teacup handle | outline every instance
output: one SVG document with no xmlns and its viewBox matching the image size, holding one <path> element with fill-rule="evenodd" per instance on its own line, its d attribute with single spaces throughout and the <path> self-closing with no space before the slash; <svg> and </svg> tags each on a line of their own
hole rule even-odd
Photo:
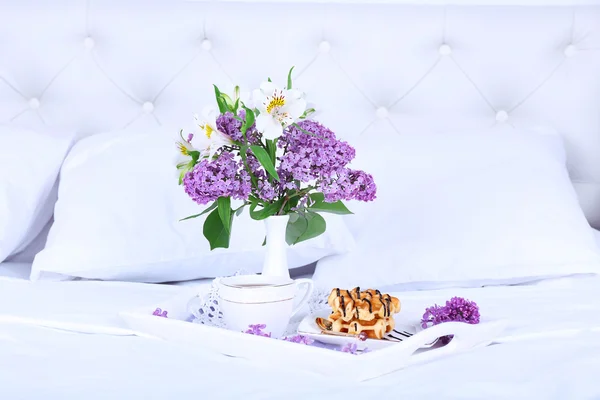
<svg viewBox="0 0 600 400">
<path fill-rule="evenodd" d="M 301 300 L 295 308 L 292 313 L 292 317 L 301 310 L 304 305 L 309 299 L 313 292 L 314 288 L 314 284 L 312 280 L 311 279 L 301 278 L 303 279 L 298 279 L 294 280 L 295 284 L 297 285 L 306 284 L 307 286 L 307 290 L 305 294 Z"/>
</svg>

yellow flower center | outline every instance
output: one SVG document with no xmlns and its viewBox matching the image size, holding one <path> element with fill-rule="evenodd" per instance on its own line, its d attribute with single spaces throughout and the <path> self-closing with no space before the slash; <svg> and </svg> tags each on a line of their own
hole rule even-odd
<svg viewBox="0 0 600 400">
<path fill-rule="evenodd" d="M 180 143 L 177 143 L 178 148 L 181 154 L 185 155 L 183 156 L 188 156 L 189 154 L 188 148 L 182 143 L 178 142 Z"/>
<path fill-rule="evenodd" d="M 206 124 L 202 125 L 199 125 L 200 128 L 205 131 L 205 135 L 210 139 L 212 134 L 214 131 L 214 130 L 210 125 Z"/>
<path fill-rule="evenodd" d="M 204 129 L 206 133 L 207 138 L 209 138 L 210 139 L 212 134 L 214 131 L 214 129 L 210 126 L 208 124 L 206 125 L 205 125 Z"/>
<path fill-rule="evenodd" d="M 274 109 L 277 109 L 285 105 L 285 99 L 282 93 L 278 94 L 280 95 L 274 95 L 269 102 L 266 108 L 267 113 L 271 114 Z"/>
</svg>

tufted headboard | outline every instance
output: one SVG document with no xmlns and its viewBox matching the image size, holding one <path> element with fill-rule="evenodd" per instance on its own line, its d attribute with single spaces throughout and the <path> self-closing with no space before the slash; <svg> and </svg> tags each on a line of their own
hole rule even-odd
<svg viewBox="0 0 600 400">
<path fill-rule="evenodd" d="M 290 65 L 296 66 L 295 82 L 319 108 L 319 119 L 360 147 L 360 140 L 383 140 L 387 135 L 407 134 L 424 129 L 435 130 L 540 123 L 553 125 L 565 137 L 570 173 L 590 223 L 600 227 L 600 1 L 521 0 L 501 1 L 469 0 L 446 2 L 441 0 L 327 1 L 288 1 L 68 0 L 0 0 L 0 122 L 75 128 L 80 136 L 127 127 L 142 129 L 161 126 L 171 133 L 191 125 L 191 114 L 212 100 L 211 83 L 226 87 L 238 82 L 247 90 L 269 76 L 282 82 Z"/>
</svg>

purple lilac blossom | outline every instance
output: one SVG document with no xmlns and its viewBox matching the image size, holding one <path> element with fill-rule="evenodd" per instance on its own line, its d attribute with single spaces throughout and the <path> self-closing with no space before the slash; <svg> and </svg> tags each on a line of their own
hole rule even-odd
<svg viewBox="0 0 600 400">
<path fill-rule="evenodd" d="M 235 141 L 239 142 L 243 142 L 243 135 L 241 130 L 243 122 L 235 118 L 232 112 L 228 112 L 219 115 L 216 120 L 216 126 L 219 131 L 225 134 Z M 260 141 L 261 136 L 255 128 L 255 124 L 246 130 L 246 137 L 249 143 L 255 144 Z M 245 110 L 240 110 L 238 113 L 238 117 L 245 121 Z"/>
<path fill-rule="evenodd" d="M 230 196 L 235 199 L 242 200 L 246 200 L 251 191 L 250 175 L 243 169 L 241 161 L 235 161 L 233 153 L 227 152 L 222 152 L 216 160 L 210 161 L 205 159 L 201 161 L 190 171 L 185 176 L 183 180 L 185 192 L 197 203 L 202 205 L 216 200 L 220 197 Z"/>
<path fill-rule="evenodd" d="M 367 202 L 376 199 L 376 186 L 371 175 L 359 170 L 344 169 L 336 172 L 332 177 L 323 180 L 319 187 L 325 198 L 325 202 L 335 202 L 341 200 L 358 200 Z"/>
<path fill-rule="evenodd" d="M 357 344 L 355 343 L 346 343 L 340 350 L 340 351 L 345 352 L 352 354 L 357 354 L 358 349 L 357 348 Z"/>
<path fill-rule="evenodd" d="M 269 182 L 266 172 L 257 159 L 252 153 L 250 149 L 247 152 L 247 161 L 248 167 L 252 173 L 252 174 L 257 180 L 257 185 L 255 193 L 261 200 L 270 201 L 282 194 L 280 187 Z"/>
<path fill-rule="evenodd" d="M 372 201 L 376 196 L 376 186 L 372 176 L 362 171 L 347 169 L 346 165 L 355 158 L 355 149 L 345 142 L 337 139 L 332 131 L 317 122 L 311 121 L 303 121 L 298 124 L 299 128 L 291 126 L 286 129 L 278 142 L 278 146 L 283 149 L 285 153 L 280 159 L 280 163 L 277 170 L 280 177 L 282 189 L 299 189 L 297 181 L 306 183 L 317 182 L 317 187 L 325 196 L 325 202 L 335 202 L 339 200 L 349 200 Z"/>
<path fill-rule="evenodd" d="M 284 337 L 282 340 L 290 342 L 308 345 L 314 344 L 314 340 L 308 337 L 301 335 L 300 334 L 289 337 Z"/>
<path fill-rule="evenodd" d="M 165 310 L 164 311 L 160 308 L 156 308 L 152 315 L 161 317 L 168 318 L 167 314 L 169 313 Z"/>
<path fill-rule="evenodd" d="M 315 121 L 302 121 L 298 123 L 299 128 L 292 125 L 286 129 L 278 142 L 278 147 L 285 149 L 286 153 L 281 159 L 280 169 L 291 174 L 294 179 L 306 182 L 324 177 L 328 177 L 334 172 L 343 168 L 355 158 L 355 149 L 346 142 L 337 139 L 332 131 Z"/>
<path fill-rule="evenodd" d="M 267 333 L 262 330 L 266 328 L 266 324 L 251 324 L 253 325 L 249 325 L 249 329 L 245 331 L 245 333 L 260 336 L 267 337 L 271 338 L 271 332 Z"/>
<path fill-rule="evenodd" d="M 431 323 L 431 326 L 450 321 L 461 322 L 472 324 L 478 324 L 480 321 L 480 316 L 479 309 L 476 303 L 460 297 L 453 297 L 442 306 L 436 304 L 432 307 L 428 307 L 422 317 L 421 324 L 422 328 L 427 328 Z M 441 338 L 442 343 L 446 344 L 454 337 L 450 335 Z"/>
</svg>

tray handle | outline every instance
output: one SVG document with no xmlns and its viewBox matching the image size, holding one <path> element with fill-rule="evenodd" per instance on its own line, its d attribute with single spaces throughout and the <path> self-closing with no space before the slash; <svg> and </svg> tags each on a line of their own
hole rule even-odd
<svg viewBox="0 0 600 400">
<path fill-rule="evenodd" d="M 414 354 L 419 348 L 415 349 L 413 353 L 409 358 L 408 364 L 412 365 L 424 363 L 441 358 L 447 355 L 467 350 L 489 345 L 503 328 L 503 323 L 499 322 L 493 323 L 489 323 L 479 326 L 456 322 L 447 322 L 425 329 L 419 333 L 420 338 L 419 343 L 423 345 L 444 336 L 453 335 L 452 341 L 443 347 L 429 349 L 420 353 Z"/>
</svg>

